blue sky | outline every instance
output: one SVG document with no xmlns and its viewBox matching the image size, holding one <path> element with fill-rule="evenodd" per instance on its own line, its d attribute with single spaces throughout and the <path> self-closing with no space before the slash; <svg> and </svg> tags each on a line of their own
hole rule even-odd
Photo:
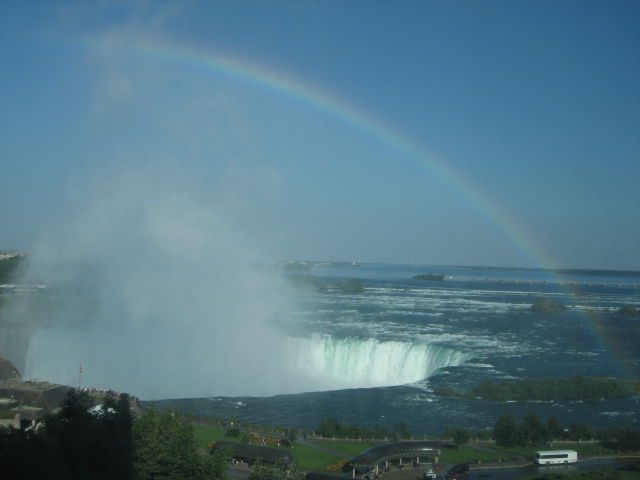
<svg viewBox="0 0 640 480">
<path fill-rule="evenodd" d="M 120 214 L 109 209 L 116 198 L 141 216 L 168 199 L 189 197 L 188 205 L 219 222 L 205 233 L 214 237 L 218 227 L 270 258 L 399 263 L 640 269 L 640 3 L 632 1 L 594 2 L 585 1 L 391 2 L 364 1 L 186 2 L 5 2 L 0 2 L 0 249 L 30 249 L 59 240 L 68 225 L 99 220 L 114 230 L 122 229 Z M 175 250 L 188 249 L 194 240 L 185 235 Z"/>
</svg>

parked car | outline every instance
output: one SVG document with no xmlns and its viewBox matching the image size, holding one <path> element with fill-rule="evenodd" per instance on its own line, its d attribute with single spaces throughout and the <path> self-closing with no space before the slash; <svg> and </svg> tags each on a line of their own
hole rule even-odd
<svg viewBox="0 0 640 480">
<path fill-rule="evenodd" d="M 426 471 L 425 469 L 423 476 L 425 480 L 428 479 L 436 479 L 437 477 L 436 473 L 431 469 L 427 469 Z"/>
<path fill-rule="evenodd" d="M 468 464 L 464 463 L 453 466 L 447 473 L 446 478 L 448 480 L 455 480 L 468 473 L 469 469 Z"/>
</svg>

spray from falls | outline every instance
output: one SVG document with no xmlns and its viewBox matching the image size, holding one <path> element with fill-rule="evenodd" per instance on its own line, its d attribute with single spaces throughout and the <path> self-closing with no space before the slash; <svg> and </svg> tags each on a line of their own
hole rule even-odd
<svg viewBox="0 0 640 480">
<path fill-rule="evenodd" d="M 75 215 L 60 224 L 32 254 L 29 276 L 50 286 L 50 304 L 33 323 L 42 325 L 32 336 L 26 354 L 24 377 L 62 383 L 73 386 L 110 388 L 146 399 L 252 395 L 257 396 L 350 388 L 389 386 L 416 382 L 433 374 L 437 369 L 462 363 L 470 356 L 441 346 L 349 338 L 341 339 L 321 335 L 294 339 L 276 327 L 273 320 L 282 312 L 291 310 L 289 293 L 279 273 L 269 268 L 260 248 L 230 222 L 228 216 L 237 213 L 204 201 L 197 201 L 165 180 L 153 181 L 131 174 L 107 181 L 85 199 Z"/>
<path fill-rule="evenodd" d="M 111 388 L 147 398 L 202 396 L 217 394 L 274 394 L 279 392 L 279 381 L 268 374 L 284 361 L 281 346 L 282 336 L 269 325 L 273 316 L 287 305 L 287 296 L 280 276 L 265 266 L 268 258 L 257 244 L 232 221 L 243 208 L 237 201 L 232 208 L 184 187 L 169 174 L 158 174 L 156 168 L 152 171 L 130 172 L 97 184 L 76 205 L 74 214 L 63 217 L 32 254 L 26 282 L 38 280 L 50 286 L 50 307 L 32 322 L 43 327 L 33 335 L 26 356 L 25 377 L 77 385 L 79 365 L 83 365 L 82 384 L 86 386 Z"/>
<path fill-rule="evenodd" d="M 92 330 L 42 329 L 33 334 L 27 359 L 27 371 L 38 374 L 40 379 L 55 379 L 60 382 L 75 386 L 80 379 L 78 369 L 81 363 L 90 372 L 91 386 L 105 386 L 133 392 L 146 398 L 178 398 L 211 395 L 265 395 L 391 386 L 415 383 L 429 377 L 442 368 L 459 365 L 473 358 L 471 354 L 433 344 L 416 344 L 401 342 L 383 342 L 373 339 L 339 339 L 326 335 L 319 335 L 308 338 L 292 338 L 282 337 L 280 342 L 271 344 L 282 351 L 283 355 L 262 350 L 251 352 L 245 350 L 241 339 L 229 339 L 233 347 L 239 349 L 234 353 L 230 353 L 228 361 L 221 362 L 213 350 L 208 361 L 200 350 L 187 347 L 177 339 L 174 344 L 143 341 L 129 332 L 127 336 Z M 237 367 L 243 358 L 250 366 L 249 372 Z M 127 352 L 135 352 L 135 364 Z M 201 388 L 211 384 L 209 391 Z M 112 350 L 117 343 L 120 348 Z"/>
</svg>

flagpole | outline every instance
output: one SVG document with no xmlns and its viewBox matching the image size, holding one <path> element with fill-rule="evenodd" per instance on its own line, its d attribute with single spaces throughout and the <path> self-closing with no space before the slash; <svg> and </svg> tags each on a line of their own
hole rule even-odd
<svg viewBox="0 0 640 480">
<path fill-rule="evenodd" d="M 81 376 L 83 369 L 82 365 L 80 363 L 79 371 L 79 375 L 78 390 L 80 390 L 81 386 Z"/>
</svg>

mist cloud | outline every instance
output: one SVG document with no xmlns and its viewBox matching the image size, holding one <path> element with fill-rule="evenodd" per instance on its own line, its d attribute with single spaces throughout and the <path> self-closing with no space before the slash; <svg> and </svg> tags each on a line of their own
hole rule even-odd
<svg viewBox="0 0 640 480">
<path fill-rule="evenodd" d="M 114 388 L 148 398 L 221 394 L 277 394 L 282 378 L 270 374 L 284 363 L 281 334 L 270 323 L 287 302 L 280 277 L 261 267 L 270 262 L 255 239 L 237 229 L 233 209 L 214 203 L 209 196 L 200 197 L 171 177 L 172 171 L 166 168 L 162 174 L 130 170 L 94 184 L 86 198 L 78 198 L 73 217 L 62 219 L 32 254 L 29 279 L 47 282 L 58 307 L 53 315 L 49 312 L 48 327 L 33 336 L 27 360 L 26 377 L 77 384 L 79 363 L 84 366 L 83 381 L 87 385 Z"/>
</svg>

